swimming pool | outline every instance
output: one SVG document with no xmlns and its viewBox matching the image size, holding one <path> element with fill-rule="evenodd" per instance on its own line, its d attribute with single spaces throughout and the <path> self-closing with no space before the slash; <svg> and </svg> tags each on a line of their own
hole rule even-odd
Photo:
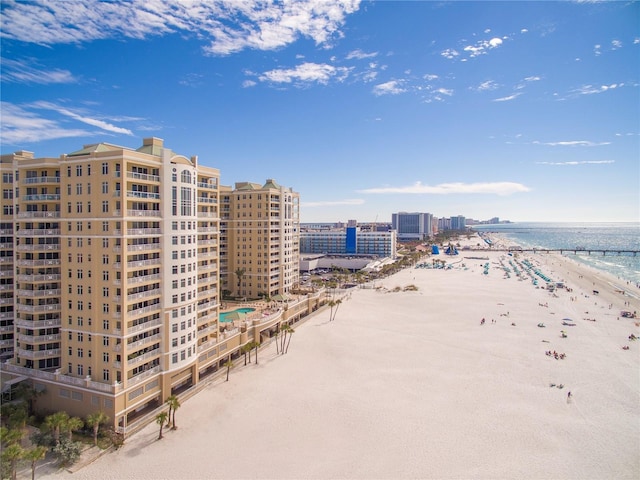
<svg viewBox="0 0 640 480">
<path fill-rule="evenodd" d="M 241 308 L 228 312 L 220 313 L 219 318 L 219 322 L 224 323 L 228 323 L 233 321 L 234 320 L 233 316 L 231 319 L 227 319 L 227 317 L 235 313 L 247 314 L 248 313 L 255 311 L 255 308 L 251 308 L 245 307 L 246 308 Z"/>
</svg>

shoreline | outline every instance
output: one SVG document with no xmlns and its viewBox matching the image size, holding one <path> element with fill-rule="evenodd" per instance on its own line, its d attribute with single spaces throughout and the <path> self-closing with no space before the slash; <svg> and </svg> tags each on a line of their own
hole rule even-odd
<svg viewBox="0 0 640 480">
<path fill-rule="evenodd" d="M 524 478 L 637 478 L 640 474 L 640 407 L 637 400 L 640 395 L 640 341 L 629 341 L 627 335 L 640 335 L 639 320 L 618 317 L 627 300 L 637 309 L 637 301 L 616 295 L 605 276 L 597 275 L 561 256 L 527 255 L 548 275 L 562 277 L 571 289 L 551 293 L 513 275 L 507 278 L 499 267 L 501 253 L 487 251 L 490 260 L 463 259 L 463 250 L 457 257 L 438 256 L 455 266 L 449 269 L 406 269 L 376 282 L 376 289 L 354 289 L 341 305 L 334 322 L 329 322 L 329 309 L 321 310 L 297 327 L 287 355 L 276 355 L 273 342 L 261 349 L 259 362 L 231 372 L 229 383 L 220 379 L 186 401 L 177 413 L 178 430 L 168 432 L 160 442 L 155 423 L 128 439 L 120 450 L 106 455 L 73 474 L 73 479 L 246 479 L 307 479 Z M 39 471 L 38 478 L 71 479 L 67 471 Z M 549 350 L 567 355 L 558 360 L 545 354 Z M 563 326 L 564 318 L 571 318 L 576 326 Z M 407 285 L 416 285 L 417 291 L 403 291 Z M 594 281 L 601 293 L 592 296 Z M 487 275 L 482 272 L 485 263 L 491 264 Z"/>
</svg>

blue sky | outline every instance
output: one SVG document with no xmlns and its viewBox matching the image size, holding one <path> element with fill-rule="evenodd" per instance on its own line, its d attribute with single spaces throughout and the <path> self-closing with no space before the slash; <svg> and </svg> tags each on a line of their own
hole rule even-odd
<svg viewBox="0 0 640 480">
<path fill-rule="evenodd" d="M 367 2 L 358 0 L 297 2 L 133 0 L 126 2 L 1 0 L 2 154 L 24 149 L 41 156 L 58 156 L 100 141 L 137 149 L 145 137 L 158 136 L 176 153 L 199 156 L 200 163 L 220 169 L 222 184 L 272 179 L 301 193 L 302 222 L 389 221 L 394 211 L 429 212 L 440 217 L 459 215 L 482 220 L 495 216 L 514 221 L 640 221 L 640 2 Z"/>
</svg>

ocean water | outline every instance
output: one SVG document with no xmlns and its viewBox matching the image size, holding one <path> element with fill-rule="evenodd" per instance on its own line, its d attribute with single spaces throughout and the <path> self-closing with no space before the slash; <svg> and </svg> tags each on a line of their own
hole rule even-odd
<svg viewBox="0 0 640 480">
<path fill-rule="evenodd" d="M 509 240 L 525 248 L 535 247 L 557 249 L 583 247 L 587 249 L 628 250 L 640 251 L 640 223 L 544 223 L 532 222 L 473 226 L 473 230 L 499 233 Z M 635 256 L 626 254 L 620 255 L 614 253 L 603 255 L 595 252 L 590 255 L 585 252 L 571 253 L 563 254 L 596 269 L 610 273 L 621 279 L 621 283 L 628 282 L 632 285 L 640 286 L 640 252 Z"/>
</svg>

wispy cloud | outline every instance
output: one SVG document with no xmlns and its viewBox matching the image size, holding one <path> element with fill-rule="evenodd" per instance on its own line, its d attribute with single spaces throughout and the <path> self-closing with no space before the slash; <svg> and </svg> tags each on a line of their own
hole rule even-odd
<svg viewBox="0 0 640 480">
<path fill-rule="evenodd" d="M 624 83 L 611 83 L 613 84 L 596 86 L 590 85 L 585 85 L 571 91 L 570 90 L 570 95 L 589 95 L 602 93 L 610 91 L 624 86 Z"/>
<path fill-rule="evenodd" d="M 337 67 L 327 64 L 320 64 L 307 62 L 292 68 L 276 69 L 265 72 L 258 77 L 260 81 L 281 84 L 283 83 L 288 84 L 294 83 L 300 85 L 311 83 L 327 84 L 330 80 L 334 79 L 338 81 L 343 81 L 349 74 L 350 69 L 346 67 Z"/>
<path fill-rule="evenodd" d="M 99 118 L 95 118 L 84 115 L 81 112 L 72 110 L 50 102 L 40 101 L 32 104 L 32 107 L 42 109 L 52 110 L 60 114 L 71 118 L 75 120 L 101 129 L 105 131 L 120 134 L 133 135 L 132 131 L 126 128 L 116 126 Z"/>
<path fill-rule="evenodd" d="M 112 121 L 140 121 L 144 119 L 129 117 L 124 117 L 106 120 L 98 115 L 91 115 L 80 109 L 72 109 L 55 104 L 51 102 L 40 101 L 29 104 L 17 105 L 7 102 L 2 102 L 0 108 L 2 112 L 1 133 L 4 144 L 15 145 L 28 142 L 36 142 L 54 139 L 86 136 L 106 133 L 116 134 L 133 135 L 132 130 L 114 125 Z M 100 129 L 96 131 L 89 131 L 82 128 L 67 126 L 70 120 Z M 59 116 L 56 118 L 47 118 L 42 112 L 53 112 Z M 144 129 L 143 125 L 140 129 Z"/>
<path fill-rule="evenodd" d="M 301 206 L 306 208 L 323 207 L 343 206 L 348 205 L 361 205 L 366 202 L 362 199 L 343 199 L 345 200 L 328 201 L 306 202 L 301 202 Z"/>
<path fill-rule="evenodd" d="M 499 88 L 499 84 L 492 80 L 487 80 L 474 87 L 474 86 L 470 87 L 471 90 L 478 92 L 487 91 L 491 91 L 496 89 Z"/>
<path fill-rule="evenodd" d="M 521 91 L 517 93 L 515 93 L 509 96 L 498 98 L 491 100 L 494 102 L 504 102 L 513 100 L 522 95 Z"/>
<path fill-rule="evenodd" d="M 612 164 L 616 162 L 613 160 L 594 160 L 590 161 L 577 161 L 555 162 L 548 162 L 546 161 L 536 162 L 534 163 L 542 165 L 565 166 L 589 165 L 594 164 L 598 165 L 601 164 Z"/>
<path fill-rule="evenodd" d="M 77 83 L 78 79 L 74 77 L 72 73 L 67 70 L 61 69 L 48 69 L 35 64 L 33 59 L 25 60 L 14 60 L 6 58 L 1 58 L 2 68 L 2 73 L 1 80 L 5 82 L 17 82 L 31 84 L 70 84 Z"/>
<path fill-rule="evenodd" d="M 567 141 L 549 142 L 545 142 L 535 141 L 531 143 L 536 144 L 550 146 L 566 146 L 573 147 L 577 146 L 582 147 L 594 147 L 598 146 L 609 145 L 611 142 L 598 142 L 586 141 L 583 140 L 579 141 Z"/>
<path fill-rule="evenodd" d="M 480 40 L 472 44 L 468 44 L 461 47 L 462 53 L 454 48 L 448 48 L 440 52 L 440 55 L 448 59 L 465 61 L 470 58 L 474 58 L 486 54 L 490 51 L 501 46 L 507 37 L 500 38 L 498 37 L 494 37 L 489 39 Z M 489 33 L 486 30 L 485 33 Z"/>
<path fill-rule="evenodd" d="M 367 59 L 376 57 L 379 53 L 377 52 L 366 53 L 359 49 L 355 50 L 350 52 L 346 55 L 346 59 L 350 60 L 351 59 Z"/>
<path fill-rule="evenodd" d="M 0 130 L 1 136 L 5 145 L 19 145 L 24 143 L 41 141 L 54 139 L 85 136 L 91 134 L 88 131 L 74 128 L 66 128 L 60 125 L 57 121 L 44 118 L 36 113 L 26 110 L 19 106 L 6 102 L 1 102 L 2 120 L 0 124 Z"/>
<path fill-rule="evenodd" d="M 92 0 L 57 1 L 35 0 L 31 2 L 3 2 L 3 37 L 33 43 L 48 45 L 60 43 L 79 43 L 111 38 L 143 38 L 166 35 L 178 32 L 191 34 L 210 42 L 204 49 L 207 54 L 226 55 L 246 49 L 273 50 L 289 44 L 301 37 L 310 38 L 318 45 L 327 45 L 340 35 L 340 29 L 348 15 L 358 10 L 361 0 L 325 0 L 321 2 L 256 2 L 232 0 L 193 0 L 182 2 L 171 0 L 131 0 L 127 2 L 96 2 Z"/>
<path fill-rule="evenodd" d="M 376 85 L 373 89 L 373 93 L 377 96 L 388 95 L 395 95 L 400 94 L 406 92 L 406 90 L 402 85 L 403 82 L 400 80 L 393 80 L 380 84 Z"/>
<path fill-rule="evenodd" d="M 453 183 L 444 183 L 432 186 L 417 182 L 412 185 L 397 187 L 387 187 L 371 188 L 357 191 L 360 193 L 375 194 L 434 194 L 438 195 L 451 194 L 491 194 L 503 196 L 530 191 L 531 189 L 523 184 L 512 182 L 490 182 L 468 183 L 457 182 Z"/>
</svg>

